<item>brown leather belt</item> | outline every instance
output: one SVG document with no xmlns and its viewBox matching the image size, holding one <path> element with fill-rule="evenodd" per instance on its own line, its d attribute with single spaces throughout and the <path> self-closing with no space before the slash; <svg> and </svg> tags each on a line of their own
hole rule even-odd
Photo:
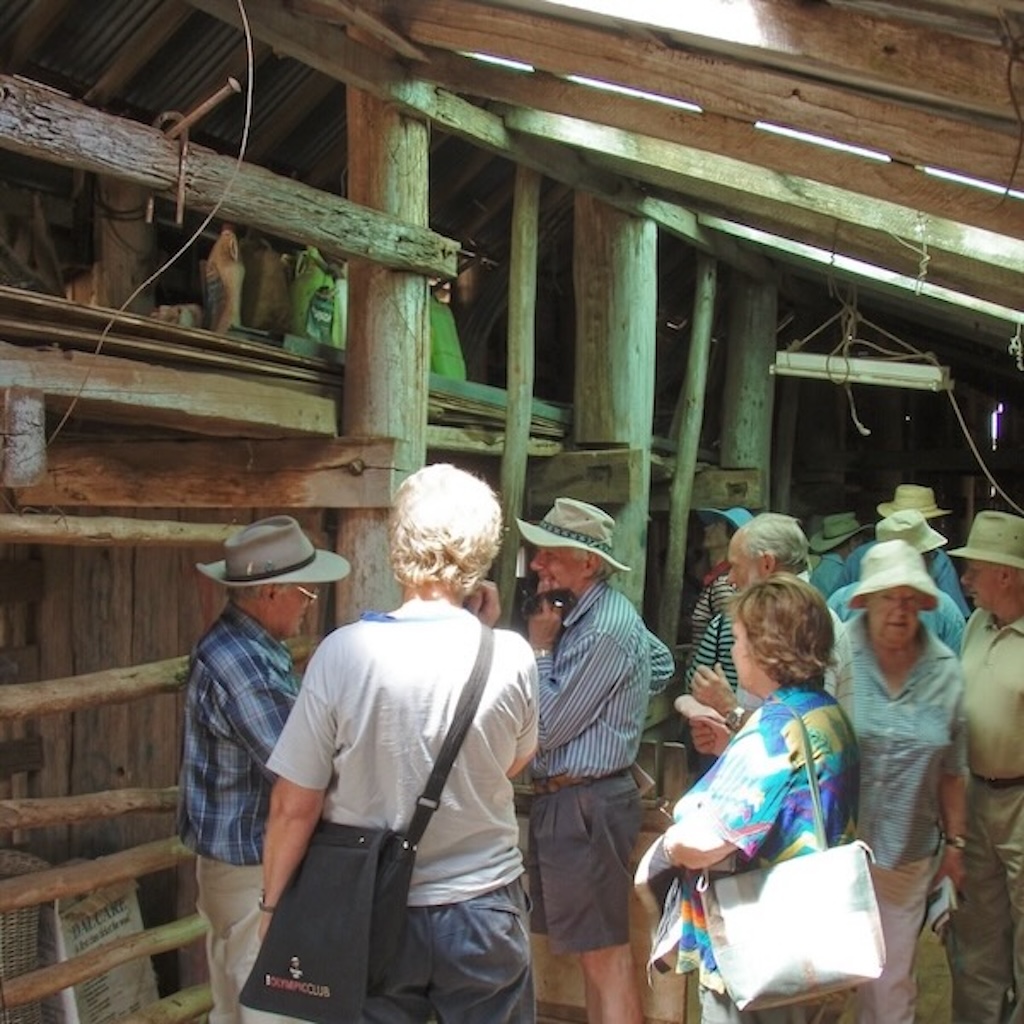
<svg viewBox="0 0 1024 1024">
<path fill-rule="evenodd" d="M 995 789 L 1003 789 L 1024 786 L 1024 776 L 1020 776 L 1007 778 L 995 778 L 985 777 L 972 772 L 972 778 L 990 788 Z"/>
<path fill-rule="evenodd" d="M 629 769 L 623 769 L 618 771 L 598 776 L 575 776 L 564 774 L 533 780 L 533 789 L 535 794 L 546 795 L 556 793 L 565 788 L 588 784 L 613 778 L 623 777 L 629 774 Z"/>
</svg>

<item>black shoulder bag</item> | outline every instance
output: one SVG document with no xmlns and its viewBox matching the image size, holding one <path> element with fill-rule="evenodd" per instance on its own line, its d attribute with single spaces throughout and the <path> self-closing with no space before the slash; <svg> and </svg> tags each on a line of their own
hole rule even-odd
<svg viewBox="0 0 1024 1024">
<path fill-rule="evenodd" d="M 322 1024 L 357 1024 L 366 996 L 383 990 L 389 967 L 401 948 L 406 921 L 408 894 L 419 841 L 439 803 L 445 782 L 477 709 L 491 665 L 494 639 L 491 629 L 483 625 L 476 661 L 433 769 L 406 832 L 321 822 L 312 836 L 308 850 L 276 904 L 270 925 L 240 999 L 244 1006 Z"/>
</svg>

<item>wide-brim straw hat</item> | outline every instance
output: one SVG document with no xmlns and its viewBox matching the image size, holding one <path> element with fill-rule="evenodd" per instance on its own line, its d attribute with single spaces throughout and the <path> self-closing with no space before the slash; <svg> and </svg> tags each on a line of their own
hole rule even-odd
<svg viewBox="0 0 1024 1024">
<path fill-rule="evenodd" d="M 704 508 L 697 509 L 698 516 L 702 523 L 707 526 L 717 521 L 724 521 L 730 525 L 734 531 L 749 523 L 753 517 L 749 509 L 737 506 L 726 509 Z"/>
<path fill-rule="evenodd" d="M 947 544 L 947 538 L 930 526 L 921 512 L 915 509 L 906 509 L 894 513 L 880 521 L 876 527 L 876 536 L 879 541 L 904 540 L 922 554 L 939 548 Z"/>
<path fill-rule="evenodd" d="M 282 515 L 263 519 L 245 527 L 224 542 L 225 559 L 206 564 L 198 563 L 197 568 L 207 576 L 229 587 L 255 586 L 267 583 L 321 583 L 337 581 L 348 575 L 351 568 L 349 562 L 341 555 L 314 547 L 294 518 Z"/>
<path fill-rule="evenodd" d="M 536 525 L 517 519 L 518 528 L 525 541 L 539 548 L 569 547 L 591 552 L 599 556 L 612 568 L 619 571 L 631 571 L 630 567 L 614 558 L 611 552 L 615 526 L 615 520 L 600 508 L 582 501 L 565 497 L 556 499 L 555 504 Z"/>
<path fill-rule="evenodd" d="M 868 595 L 899 587 L 911 587 L 925 598 L 924 607 L 930 611 L 938 605 L 938 589 L 928 572 L 922 556 L 917 550 L 904 540 L 879 541 L 870 548 L 861 563 L 860 581 L 849 601 L 850 608 L 863 608 Z"/>
<path fill-rule="evenodd" d="M 967 542 L 963 547 L 951 550 L 950 554 L 974 560 L 985 561 L 1016 568 L 1024 568 L 1024 518 L 997 511 L 988 510 L 977 513 L 973 521 Z"/>
<path fill-rule="evenodd" d="M 867 525 L 859 523 L 854 512 L 850 511 L 827 515 L 823 517 L 821 529 L 814 533 L 809 541 L 809 547 L 812 552 L 819 553 L 825 553 L 839 546 L 857 534 L 867 529 Z"/>
<path fill-rule="evenodd" d="M 877 507 L 878 514 L 883 517 L 887 517 L 898 511 L 913 509 L 919 511 L 926 519 L 939 517 L 950 514 L 950 510 L 939 508 L 936 503 L 933 489 L 922 485 L 912 484 L 899 484 L 895 490 L 893 500 L 880 503 Z"/>
</svg>

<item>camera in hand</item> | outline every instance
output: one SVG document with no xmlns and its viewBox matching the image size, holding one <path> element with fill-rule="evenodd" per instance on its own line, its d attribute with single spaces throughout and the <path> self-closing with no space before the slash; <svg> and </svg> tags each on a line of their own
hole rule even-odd
<svg viewBox="0 0 1024 1024">
<path fill-rule="evenodd" d="M 525 598 L 522 604 L 522 613 L 524 617 L 528 618 L 538 613 L 546 605 L 560 612 L 563 618 L 576 604 L 576 595 L 569 589 L 554 589 L 536 593 Z"/>
</svg>

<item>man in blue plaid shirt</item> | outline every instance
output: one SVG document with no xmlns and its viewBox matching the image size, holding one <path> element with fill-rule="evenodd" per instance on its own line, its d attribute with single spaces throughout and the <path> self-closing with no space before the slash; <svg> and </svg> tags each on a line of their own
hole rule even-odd
<svg viewBox="0 0 1024 1024">
<path fill-rule="evenodd" d="M 197 909 L 208 925 L 207 952 L 213 1001 L 210 1024 L 237 1024 L 258 1014 L 240 1006 L 238 997 L 257 953 L 264 831 L 274 777 L 265 767 L 299 690 L 290 653 L 284 641 L 299 634 L 308 607 L 317 600 L 316 584 L 339 580 L 349 573 L 349 563 L 339 555 L 315 548 L 291 516 L 275 516 L 250 525 L 224 542 L 224 560 L 196 567 L 227 588 L 228 602 L 220 617 L 200 640 L 192 654 L 186 702 L 184 747 L 179 789 L 178 832 L 183 842 L 196 853 Z"/>
</svg>

